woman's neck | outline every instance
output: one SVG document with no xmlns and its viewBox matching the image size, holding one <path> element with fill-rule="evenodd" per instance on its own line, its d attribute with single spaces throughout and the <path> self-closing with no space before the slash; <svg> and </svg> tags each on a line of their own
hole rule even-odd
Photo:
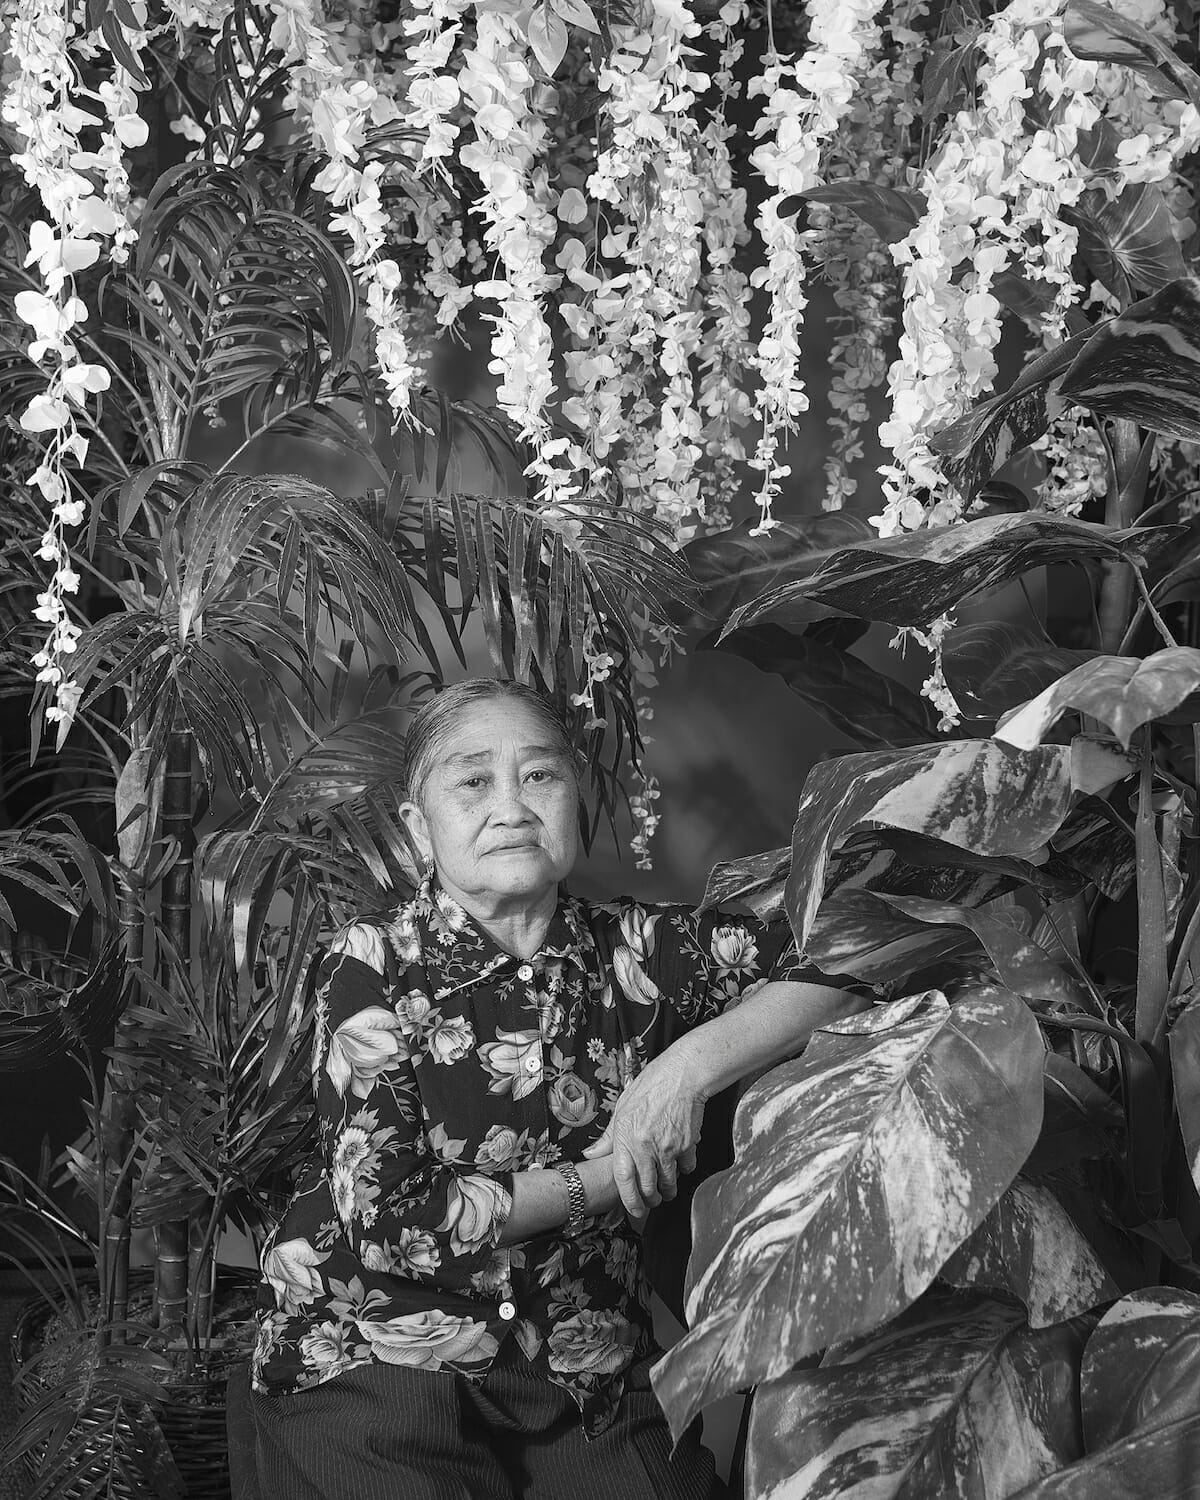
<svg viewBox="0 0 1200 1500">
<path fill-rule="evenodd" d="M 515 898 L 485 899 L 474 893 L 460 892 L 444 886 L 473 919 L 500 948 L 524 960 L 533 957 L 541 948 L 558 904 L 557 886 L 530 902 Z"/>
</svg>

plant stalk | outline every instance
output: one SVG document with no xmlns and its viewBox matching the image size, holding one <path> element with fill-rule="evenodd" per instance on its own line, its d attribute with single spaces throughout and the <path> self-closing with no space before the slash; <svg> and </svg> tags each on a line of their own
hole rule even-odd
<svg viewBox="0 0 1200 1500">
<path fill-rule="evenodd" d="M 1132 483 L 1137 469 L 1140 446 L 1137 424 L 1127 419 L 1118 419 L 1112 424 L 1111 443 L 1111 464 L 1105 514 L 1105 524 L 1118 529 L 1128 527 L 1144 507 L 1145 484 Z M 1099 649 L 1108 654 L 1119 654 L 1133 609 L 1134 581 L 1131 564 L 1116 560 L 1103 563 L 1097 612 L 1100 636 Z"/>
<path fill-rule="evenodd" d="M 190 961 L 192 942 L 192 880 L 195 846 L 191 734 L 175 728 L 168 738 L 162 807 L 163 838 L 178 840 L 178 858 L 162 880 L 161 927 L 174 953 L 167 956 L 166 987 L 185 1002 L 187 977 L 183 971 Z M 155 1296 L 158 1325 L 162 1328 L 181 1328 L 188 1311 L 189 1221 L 185 1219 L 159 1225 L 156 1243 Z"/>
</svg>

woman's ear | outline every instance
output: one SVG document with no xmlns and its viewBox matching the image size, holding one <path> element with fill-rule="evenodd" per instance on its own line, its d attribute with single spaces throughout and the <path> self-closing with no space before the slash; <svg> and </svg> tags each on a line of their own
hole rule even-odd
<svg viewBox="0 0 1200 1500">
<path fill-rule="evenodd" d="M 418 854 L 420 862 L 429 863 L 432 859 L 432 844 L 426 818 L 420 807 L 412 801 L 404 801 L 399 808 L 399 815 L 405 829 Z"/>
</svg>

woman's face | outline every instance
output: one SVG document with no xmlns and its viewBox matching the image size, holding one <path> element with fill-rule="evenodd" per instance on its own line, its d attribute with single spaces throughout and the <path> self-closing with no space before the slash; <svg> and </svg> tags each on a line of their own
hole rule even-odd
<svg viewBox="0 0 1200 1500">
<path fill-rule="evenodd" d="M 511 700 L 492 700 L 473 705 L 458 717 L 425 782 L 420 806 L 408 801 L 400 811 L 424 856 L 433 859 L 442 887 L 473 911 L 515 909 L 549 898 L 574 865 L 577 852 L 577 786 L 569 762 L 527 706 Z"/>
</svg>

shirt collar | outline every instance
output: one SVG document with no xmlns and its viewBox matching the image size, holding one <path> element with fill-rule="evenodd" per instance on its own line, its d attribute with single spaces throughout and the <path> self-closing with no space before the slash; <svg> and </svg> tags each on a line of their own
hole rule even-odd
<svg viewBox="0 0 1200 1500">
<path fill-rule="evenodd" d="M 471 987 L 495 975 L 506 977 L 525 961 L 501 948 L 456 900 L 437 884 L 435 874 L 424 878 L 407 908 L 433 992 L 436 998 Z M 594 946 L 582 912 L 582 903 L 560 886 L 557 906 L 534 961 L 557 958 L 586 972 L 586 953 Z M 471 971 L 468 977 L 447 983 L 449 973 L 461 973 L 465 968 Z"/>
</svg>

